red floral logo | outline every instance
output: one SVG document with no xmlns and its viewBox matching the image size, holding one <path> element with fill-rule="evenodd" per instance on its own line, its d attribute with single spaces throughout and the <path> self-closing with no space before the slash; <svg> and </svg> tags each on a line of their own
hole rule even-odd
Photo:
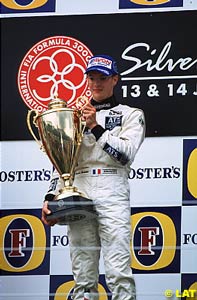
<svg viewBox="0 0 197 300">
<path fill-rule="evenodd" d="M 80 96 L 85 96 L 89 99 L 91 98 L 91 94 L 88 88 L 86 78 L 84 73 L 89 59 L 93 55 L 87 47 L 79 41 L 71 37 L 63 36 L 53 36 L 41 41 L 32 47 L 25 56 L 20 66 L 18 74 L 18 86 L 20 94 L 23 100 L 29 108 L 38 110 L 40 113 L 47 109 L 48 102 L 55 97 L 65 100 L 68 104 L 69 107 L 74 106 L 76 99 Z"/>
</svg>

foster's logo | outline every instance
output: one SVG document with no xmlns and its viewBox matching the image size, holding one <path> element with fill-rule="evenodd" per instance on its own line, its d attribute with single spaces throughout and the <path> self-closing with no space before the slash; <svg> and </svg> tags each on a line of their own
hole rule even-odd
<svg viewBox="0 0 197 300">
<path fill-rule="evenodd" d="M 183 205 L 197 205 L 197 200 L 196 202 L 197 196 L 197 139 L 185 139 L 183 142 Z"/>
<path fill-rule="evenodd" d="M 182 7 L 183 5 L 183 0 L 119 0 L 119 8 L 137 8 L 154 7 Z"/>
<path fill-rule="evenodd" d="M 37 12 L 35 13 L 42 12 L 54 12 L 55 10 L 55 0 L 31 0 L 26 1 L 22 0 L 1 0 L 0 8 L 2 13 L 32 13 Z"/>
<path fill-rule="evenodd" d="M 180 207 L 168 208 L 158 209 L 152 208 L 148 211 L 141 209 L 140 208 L 141 212 L 139 212 L 133 207 L 132 212 L 131 220 L 133 236 L 131 248 L 132 256 L 132 268 L 137 270 L 144 271 L 148 271 L 165 270 L 164 272 L 170 271 L 171 272 L 179 272 L 180 268 L 180 259 L 179 261 L 180 256 L 178 244 L 180 247 Z"/>
<path fill-rule="evenodd" d="M 3 273 L 12 272 L 20 274 L 23 272 L 31 271 L 35 270 L 32 274 L 48 274 L 48 267 L 45 262 L 46 259 L 48 259 L 48 253 L 47 249 L 49 249 L 48 244 L 49 243 L 48 236 L 49 232 L 45 231 L 45 227 L 38 216 L 38 210 L 24 211 L 23 210 L 19 211 L 14 210 L 14 214 L 6 215 L 7 211 L 3 211 L 5 215 L 2 217 L 0 221 L 1 234 L 0 237 L 0 247 L 2 250 L 0 253 L 0 267 Z M 13 213 L 10 210 L 9 213 Z"/>
</svg>

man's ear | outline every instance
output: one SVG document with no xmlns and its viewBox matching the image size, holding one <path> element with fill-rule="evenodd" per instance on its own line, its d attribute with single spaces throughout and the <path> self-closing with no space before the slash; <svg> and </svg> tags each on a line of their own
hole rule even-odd
<svg viewBox="0 0 197 300">
<path fill-rule="evenodd" d="M 119 79 L 119 75 L 117 74 L 118 75 L 114 75 L 113 77 L 114 83 L 114 87 L 116 85 Z"/>
</svg>

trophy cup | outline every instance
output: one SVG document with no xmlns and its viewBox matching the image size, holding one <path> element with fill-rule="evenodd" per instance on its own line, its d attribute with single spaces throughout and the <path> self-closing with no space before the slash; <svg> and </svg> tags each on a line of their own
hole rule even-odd
<svg viewBox="0 0 197 300">
<path fill-rule="evenodd" d="M 82 118 L 82 113 L 80 108 L 68 108 L 66 102 L 57 98 L 50 101 L 48 105 L 48 109 L 40 115 L 37 110 L 30 110 L 27 115 L 27 125 L 33 137 L 39 145 L 42 150 L 45 151 L 48 157 L 64 182 L 64 186 L 54 198 L 48 201 L 48 207 L 51 211 L 51 214 L 47 216 L 47 220 L 57 219 L 59 225 L 70 224 L 68 223 L 79 221 L 86 218 L 91 219 L 97 217 L 92 200 L 87 198 L 85 194 L 81 193 L 73 184 L 75 167 L 77 163 L 84 130 L 86 125 Z M 76 99 L 76 106 L 80 107 L 89 100 L 85 97 L 82 96 Z M 38 128 L 38 133 L 40 138 L 40 142 L 34 133 L 31 124 L 31 117 L 34 113 L 33 122 L 34 126 Z"/>
</svg>

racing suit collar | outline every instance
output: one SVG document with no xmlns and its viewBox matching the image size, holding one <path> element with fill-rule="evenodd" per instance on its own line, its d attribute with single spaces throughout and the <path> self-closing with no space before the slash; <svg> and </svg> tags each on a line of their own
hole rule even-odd
<svg viewBox="0 0 197 300">
<path fill-rule="evenodd" d="M 96 111 L 99 111 L 103 109 L 106 110 L 104 109 L 109 109 L 114 107 L 118 105 L 117 101 L 114 95 L 112 95 L 112 96 L 99 103 L 100 102 L 98 102 L 93 99 L 91 99 L 91 103 L 96 109 Z"/>
</svg>

